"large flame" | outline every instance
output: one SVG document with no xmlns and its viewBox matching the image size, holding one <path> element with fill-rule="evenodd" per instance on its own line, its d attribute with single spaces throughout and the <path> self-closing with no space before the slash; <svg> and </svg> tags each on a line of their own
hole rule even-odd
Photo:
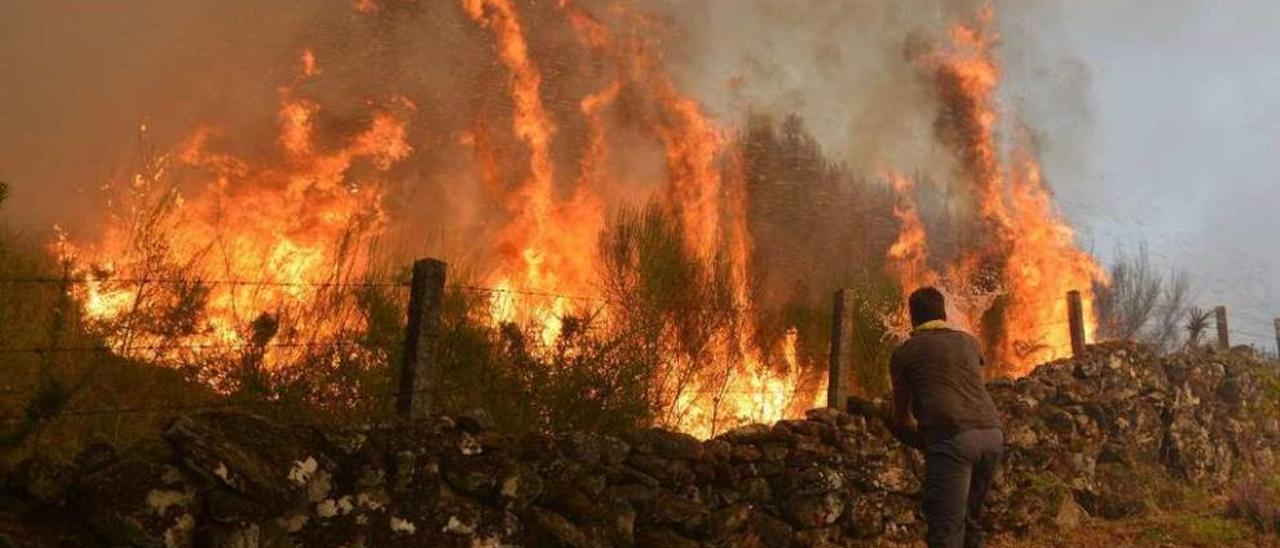
<svg viewBox="0 0 1280 548">
<path fill-rule="evenodd" d="M 566 205 L 558 200 L 550 143 L 556 129 L 541 97 L 541 76 L 529 53 L 524 31 L 515 6 L 510 0 L 463 0 L 463 6 L 472 19 L 493 32 L 498 57 L 511 73 L 510 93 L 514 109 L 513 131 L 529 150 L 528 177 L 508 196 L 506 205 L 512 216 L 498 237 L 502 260 L 491 279 L 500 286 L 510 286 L 515 279 L 521 287 L 538 292 L 580 292 L 589 284 L 584 275 L 590 271 L 590 254 L 581 253 L 582 245 L 589 245 L 602 223 L 602 216 L 589 214 L 595 211 L 589 201 Z M 544 327 L 541 339 L 549 346 L 561 331 L 561 319 L 569 310 L 564 298 L 554 298 L 548 303 L 539 303 L 529 311 Z M 520 310 L 513 292 L 494 293 L 494 310 L 512 312 Z M 517 318 L 497 316 L 497 320 L 512 320 Z"/>
<path fill-rule="evenodd" d="M 130 180 L 118 185 L 114 215 L 98 243 L 77 246 L 65 238 L 57 249 L 89 283 L 78 288 L 89 321 L 110 326 L 108 344 L 122 354 L 165 362 L 183 363 L 258 346 L 262 365 L 270 370 L 297 356 L 307 341 L 328 340 L 362 328 L 358 316 L 332 312 L 351 303 L 328 298 L 331 288 L 361 280 L 369 263 L 372 243 L 386 225 L 380 175 L 411 153 L 402 116 L 414 107 L 401 98 L 371 113 L 366 128 L 346 137 L 341 148 L 323 151 L 316 143 L 314 122 L 321 106 L 288 87 L 281 90 L 279 143 L 283 158 L 267 166 L 215 150 L 214 144 L 229 137 L 205 127 L 176 149 L 149 161 Z M 303 52 L 301 77 L 310 78 L 319 73 L 313 53 Z M 287 333 L 266 327 L 277 323 L 288 316 Z"/>
<path fill-rule="evenodd" d="M 1033 155 L 1020 145 L 1010 154 L 1012 161 L 1002 163 L 997 136 L 1000 121 L 995 94 L 1002 74 L 992 52 L 995 39 L 988 30 L 994 13 L 987 7 L 974 25 L 955 25 L 951 30 L 951 42 L 922 61 L 933 73 L 942 107 L 937 126 L 943 139 L 954 147 L 961 177 L 977 212 L 966 247 L 941 277 L 929 265 L 925 230 L 915 209 L 910 181 L 897 176 L 893 185 L 900 202 L 894 213 L 902 224 L 899 238 L 889 251 L 889 267 L 906 290 L 939 283 L 953 297 L 961 325 L 978 332 L 989 344 L 1004 374 L 1023 375 L 1039 363 L 1069 355 L 1071 345 L 1067 323 L 1067 292 L 1078 289 L 1084 297 L 1087 333 L 1093 333 L 1096 322 L 1092 309 L 1094 283 L 1105 282 L 1105 275 L 1094 259 L 1076 246 L 1072 229 L 1056 210 Z M 994 323 L 990 316 L 995 314 L 998 332 L 981 333 Z"/>
<path fill-rule="evenodd" d="M 896 202 L 893 212 L 901 227 L 899 235 L 888 251 L 888 263 L 892 275 L 906 288 L 916 288 L 938 284 L 938 274 L 928 265 L 928 245 L 926 232 L 915 201 L 915 183 L 910 179 L 900 174 L 891 174 L 890 183 L 896 197 Z"/>
<path fill-rule="evenodd" d="M 752 279 L 755 244 L 750 230 L 745 162 L 725 128 L 698 101 L 682 92 L 663 61 L 661 38 L 647 16 L 619 3 L 607 12 L 623 24 L 608 24 L 571 0 L 542 4 L 511 0 L 461 0 L 451 4 L 501 77 L 501 90 L 455 129 L 434 132 L 466 152 L 461 182 L 489 205 L 476 278 L 491 291 L 484 322 L 529 326 L 547 350 L 566 338 L 566 318 L 602 304 L 596 243 L 614 209 L 653 201 L 677 223 L 689 255 L 707 264 L 724 265 L 729 288 L 726 316 L 694 357 L 679 347 L 679 325 L 665 325 L 654 405 L 659 422 L 704 437 L 744 423 L 777 421 L 823 403 L 826 378 L 820 365 L 805 363 L 804 340 L 794 326 L 773 326 L 774 338 L 764 336 Z M 383 177 L 413 153 L 405 119 L 416 107 L 401 98 L 373 108 L 359 126 L 323 123 L 324 102 L 299 83 L 329 78 L 315 52 L 304 50 L 295 82 L 280 90 L 275 154 L 230 155 L 224 133 L 206 129 L 138 173 L 102 239 L 90 245 L 65 244 L 64 253 L 91 282 L 81 291 L 89 317 L 104 324 L 126 322 L 112 330 L 110 342 L 120 352 L 157 361 L 199 361 L 202 347 L 256 348 L 265 368 L 284 367 L 297 357 L 286 342 L 329 341 L 364 328 L 360 314 L 328 313 L 324 307 L 351 306 L 333 287 L 364 279 L 375 241 L 392 221 L 384 211 Z M 951 42 L 921 61 L 933 74 L 944 108 L 937 125 L 944 140 L 953 145 L 974 207 L 973 244 L 945 266 L 934 265 L 911 179 L 892 176 L 902 233 L 889 250 L 890 269 L 906 289 L 939 283 L 959 298 L 965 325 L 978 330 L 986 313 L 999 313 L 1004 331 L 984 334 L 1001 360 L 1019 372 L 1070 347 L 1065 328 L 1046 327 L 1064 319 L 1066 290 L 1081 289 L 1091 303 L 1090 283 L 1101 276 L 1094 262 L 1075 247 L 1070 229 L 1056 212 L 1030 153 L 1016 152 L 1010 168 L 1000 159 L 995 94 L 1000 77 L 986 30 L 989 13 L 976 25 L 955 27 Z M 546 57 L 540 25 L 558 25 L 574 33 L 554 46 L 589 51 L 592 70 L 567 92 L 556 86 L 562 59 Z M 182 310 L 189 305 L 200 310 L 199 322 L 173 332 L 131 323 L 139 310 Z M 373 0 L 352 0 L 353 9 L 370 17 L 388 17 L 400 8 Z M 204 280 L 190 288 L 160 290 L 147 279 Z M 616 312 L 607 305 L 592 314 L 606 324 Z M 179 192 L 168 181 L 179 169 L 187 177 Z M 647 148 L 643 156 L 624 147 Z M 652 169 L 629 169 L 642 162 Z"/>
</svg>

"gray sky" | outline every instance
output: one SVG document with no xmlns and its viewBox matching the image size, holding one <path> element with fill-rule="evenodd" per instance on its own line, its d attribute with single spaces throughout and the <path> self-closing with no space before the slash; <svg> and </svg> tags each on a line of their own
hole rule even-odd
<svg viewBox="0 0 1280 548">
<path fill-rule="evenodd" d="M 1162 0 L 1086 1 L 1037 1 L 1035 9 L 1006 14 L 1000 22 L 1007 45 L 1032 43 L 1030 55 L 1017 57 L 1009 68 L 1007 93 L 1028 108 L 1022 113 L 1034 127 L 1063 130 L 1063 136 L 1077 138 L 1060 151 L 1048 144 L 1044 168 L 1070 218 L 1104 261 L 1118 245 L 1132 249 L 1147 241 L 1155 263 L 1188 271 L 1205 308 L 1221 303 L 1230 307 L 1235 340 L 1276 348 L 1271 319 L 1280 315 L 1280 122 L 1280 66 L 1275 57 L 1280 48 L 1280 3 L 1269 0 Z M 1063 95 L 1062 67 L 1084 66 L 1083 111 L 1064 121 L 1071 109 L 1055 108 L 1052 99 Z"/>
</svg>

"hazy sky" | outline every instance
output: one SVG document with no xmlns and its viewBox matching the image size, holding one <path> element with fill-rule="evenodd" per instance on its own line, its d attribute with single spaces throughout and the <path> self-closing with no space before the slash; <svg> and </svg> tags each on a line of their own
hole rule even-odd
<svg viewBox="0 0 1280 548">
<path fill-rule="evenodd" d="M 1190 272 L 1203 306 L 1229 305 L 1237 340 L 1275 348 L 1271 318 L 1280 316 L 1280 104 L 1280 2 L 1273 0 L 997 0 L 1002 60 L 1007 67 L 1003 95 L 1041 139 L 1046 175 L 1085 244 L 1106 261 L 1118 245 L 1132 249 L 1146 241 L 1157 264 Z M 40 2 L 0 2 L 0 175 L 14 186 L 14 197 L 3 213 L 21 227 L 44 227 L 84 209 L 86 191 L 128 159 L 135 122 L 158 111 L 169 118 L 155 125 L 174 138 L 239 95 L 269 96 L 306 31 L 303 14 L 269 2 L 48 0 Z M 911 3 L 810 1 L 808 10 L 777 8 L 781 3 L 710 0 L 703 4 L 665 1 L 701 18 L 702 71 L 725 70 L 705 80 L 719 90 L 736 69 L 724 52 L 746 58 L 724 42 L 735 39 L 780 53 L 772 59 L 751 55 L 754 70 L 790 87 L 771 99 L 804 112 L 805 103 L 851 103 L 851 116 L 810 120 L 816 132 L 835 141 L 858 139 L 850 129 L 894 122 L 879 101 L 897 85 L 883 74 L 902 69 L 876 49 L 900 52 L 902 37 L 886 30 L 914 17 Z M 874 146 L 893 139 L 878 133 L 831 151 L 857 164 L 874 157 Z M 347 0 L 306 3 L 311 12 L 330 5 L 337 13 L 350 13 Z M 814 73 L 790 63 L 806 51 L 822 71 Z M 854 33 L 838 21 L 879 20 Z M 255 56 L 222 56 L 218 51 L 252 49 Z M 879 86 L 881 94 L 857 98 L 854 93 Z"/>
<path fill-rule="evenodd" d="M 1000 26 L 1010 45 L 1034 34 L 1032 59 L 1010 67 L 1008 92 L 1030 106 L 1025 115 L 1033 125 L 1077 132 L 1078 140 L 1060 155 L 1049 146 L 1045 167 L 1066 212 L 1098 254 L 1107 259 L 1118 244 L 1133 249 L 1141 242 L 1148 242 L 1154 262 L 1188 271 L 1205 308 L 1221 303 L 1230 307 L 1235 340 L 1276 348 L 1272 319 L 1280 315 L 1280 152 L 1280 2 L 1269 0 L 1100 0 L 1035 1 L 1036 7 L 1007 14 Z M 1052 98 L 1064 95 L 1057 71 L 1081 66 L 1085 100 L 1075 122 L 1054 118 L 1071 109 L 1050 110 Z"/>
</svg>

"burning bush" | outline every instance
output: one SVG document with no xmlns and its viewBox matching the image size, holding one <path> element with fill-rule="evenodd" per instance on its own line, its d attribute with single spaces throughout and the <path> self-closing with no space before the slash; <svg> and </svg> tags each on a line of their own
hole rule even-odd
<svg viewBox="0 0 1280 548">
<path fill-rule="evenodd" d="M 610 430 L 649 423 L 652 410 L 646 393 L 647 356 L 638 352 L 632 340 L 602 328 L 593 317 L 565 317 L 562 332 L 550 348 L 542 345 L 539 325 L 508 323 L 493 326 L 481 312 L 488 306 L 486 296 L 460 288 L 447 294 L 440 344 L 438 385 L 432 397 L 442 411 L 460 413 L 482 408 L 501 429 L 514 432 L 555 431 L 569 426 Z"/>
<path fill-rule="evenodd" d="M 549 346 L 542 336 L 542 324 L 536 321 L 491 323 L 485 312 L 495 301 L 462 291 L 450 294 L 445 332 L 441 400 L 448 409 L 487 408 L 499 424 L 515 428 L 550 430 L 572 427 L 606 428 L 655 422 L 706 435 L 749 422 L 774 420 L 816 405 L 811 394 L 820 393 L 821 370 L 802 370 L 795 351 L 796 335 L 783 336 L 776 352 L 754 355 L 754 311 L 736 306 L 729 264 L 721 253 L 709 258 L 698 257 L 691 250 L 677 218 L 654 205 L 642 209 L 621 211 L 600 238 L 599 254 L 602 267 L 602 299 L 588 299 L 579 315 L 562 316 L 558 335 Z"/>
</svg>

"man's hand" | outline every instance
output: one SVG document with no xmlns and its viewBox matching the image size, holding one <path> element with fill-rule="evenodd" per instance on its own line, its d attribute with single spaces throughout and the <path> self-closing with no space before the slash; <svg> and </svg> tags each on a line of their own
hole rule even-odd
<svg viewBox="0 0 1280 548">
<path fill-rule="evenodd" d="M 925 449 L 923 441 L 919 433 L 917 422 L 912 418 L 910 418 L 906 421 L 892 420 L 888 422 L 890 432 L 903 444 L 921 450 Z"/>
<path fill-rule="evenodd" d="M 919 434 L 918 423 L 914 417 L 909 414 L 904 417 L 900 416 L 895 418 L 895 427 L 905 432 L 913 434 Z"/>
<path fill-rule="evenodd" d="M 918 423 L 911 411 L 912 392 L 904 379 L 895 376 L 893 380 L 893 405 L 892 418 L 888 421 L 890 430 L 903 444 L 923 450 L 923 442 L 919 434 Z"/>
</svg>

